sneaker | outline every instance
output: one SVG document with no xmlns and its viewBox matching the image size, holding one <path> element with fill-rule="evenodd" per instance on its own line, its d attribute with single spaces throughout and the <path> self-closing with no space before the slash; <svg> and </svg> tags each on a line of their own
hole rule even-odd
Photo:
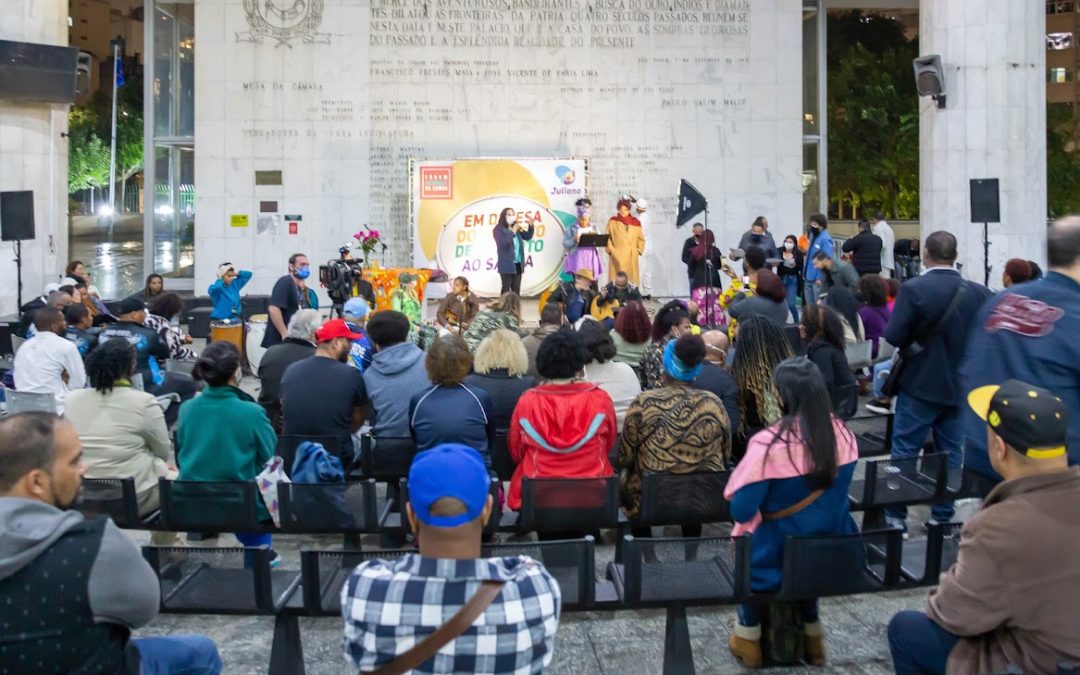
<svg viewBox="0 0 1080 675">
<path fill-rule="evenodd" d="M 887 415 L 892 414 L 891 406 L 892 402 L 890 398 L 886 397 L 878 397 L 865 404 L 866 409 L 871 412 L 881 415 Z"/>
<path fill-rule="evenodd" d="M 271 560 L 269 564 L 271 568 L 275 568 L 279 567 L 282 563 L 282 559 L 279 553 L 277 553 L 274 549 L 270 549 Z"/>
<path fill-rule="evenodd" d="M 754 669 L 763 667 L 763 655 L 760 640 L 753 640 L 740 637 L 732 633 L 729 638 L 729 650 L 736 659 L 741 662 L 744 667 Z"/>
</svg>

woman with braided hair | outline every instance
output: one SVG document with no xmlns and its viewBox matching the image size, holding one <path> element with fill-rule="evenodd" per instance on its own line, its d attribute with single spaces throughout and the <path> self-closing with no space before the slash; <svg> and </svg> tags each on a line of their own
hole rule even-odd
<svg viewBox="0 0 1080 675">
<path fill-rule="evenodd" d="M 680 300 L 672 300 L 658 310 L 654 319 L 651 332 L 652 342 L 641 357 L 639 372 L 643 390 L 657 389 L 664 386 L 663 371 L 663 353 L 669 341 L 690 333 L 690 318 L 686 307 Z"/>
<path fill-rule="evenodd" d="M 733 447 L 735 459 L 741 458 L 745 451 L 747 440 L 755 433 L 779 420 L 782 415 L 781 403 L 773 381 L 773 372 L 780 362 L 793 356 L 792 349 L 782 329 L 762 316 L 750 316 L 739 323 L 736 335 L 734 360 L 732 366 L 732 372 L 739 390 L 740 426 L 738 430 L 733 430 Z"/>
</svg>

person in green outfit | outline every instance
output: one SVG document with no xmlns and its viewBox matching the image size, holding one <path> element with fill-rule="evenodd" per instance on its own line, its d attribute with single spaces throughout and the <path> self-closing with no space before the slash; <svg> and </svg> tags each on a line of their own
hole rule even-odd
<svg viewBox="0 0 1080 675">
<path fill-rule="evenodd" d="M 210 344 L 204 349 L 194 367 L 192 375 L 207 384 L 200 395 L 184 403 L 180 408 L 177 432 L 177 458 L 180 481 L 252 481 L 276 452 L 277 437 L 263 409 L 251 396 L 239 389 L 240 353 L 232 342 L 218 341 Z M 272 535 L 263 533 L 234 533 L 244 547 L 271 547 Z M 260 520 L 270 520 L 270 515 L 260 499 L 257 504 Z M 280 557 L 271 549 L 272 566 L 280 563 Z"/>
<path fill-rule="evenodd" d="M 390 295 L 392 309 L 403 314 L 410 320 L 410 341 L 419 344 L 422 321 L 422 309 L 417 289 L 418 279 L 417 275 L 403 271 L 398 277 L 398 286 Z"/>
</svg>

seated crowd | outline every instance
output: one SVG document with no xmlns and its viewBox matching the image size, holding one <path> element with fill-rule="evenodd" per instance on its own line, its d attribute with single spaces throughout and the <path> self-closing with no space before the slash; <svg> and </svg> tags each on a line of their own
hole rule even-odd
<svg viewBox="0 0 1080 675">
<path fill-rule="evenodd" d="M 481 552 L 484 530 L 504 493 L 493 493 L 494 453 L 504 450 L 513 466 L 504 505 L 520 512 L 524 479 L 619 477 L 619 502 L 637 537 L 651 537 L 651 528 L 637 525 L 645 475 L 727 471 L 733 535 L 750 535 L 750 590 L 759 595 L 781 588 L 786 536 L 857 534 L 848 496 L 859 454 L 855 436 L 835 409 L 837 391 L 858 385 L 845 351 L 866 340 L 904 346 L 925 342 L 924 356 L 900 377 L 894 456 L 914 456 L 903 443 L 920 433 L 951 454 L 957 407 L 926 398 L 930 361 L 953 392 L 966 333 L 939 340 L 910 324 L 966 324 L 988 294 L 985 288 L 953 292 L 930 289 L 928 283 L 951 282 L 952 272 L 922 276 L 891 293 L 874 258 L 883 255 L 862 226 L 853 267 L 822 248 L 825 219 L 816 215 L 800 281 L 814 285 L 806 306 L 788 303 L 788 273 L 774 274 L 761 247 L 766 226 L 756 222 L 744 251 L 747 273 L 724 291 L 695 285 L 696 268 L 711 260 L 728 272 L 707 232 L 685 249 L 698 311 L 676 299 L 660 307 L 650 322 L 639 292 L 620 277 L 601 290 L 587 269 L 558 286 L 540 312 L 540 328 L 523 329 L 520 297 L 509 291 L 482 309 L 463 278 L 454 281 L 454 297 L 440 305 L 440 333 L 420 349 L 415 318 L 391 309 L 372 313 L 364 301 L 344 303 L 344 319 L 322 320 L 315 310 L 299 310 L 288 319 L 286 340 L 269 348 L 259 366 L 259 401 L 240 389 L 241 353 L 229 342 L 212 342 L 196 355 L 191 383 L 162 379 L 159 361 L 184 355 L 184 338 L 169 323 L 179 310 L 161 289 L 150 299 L 150 320 L 141 301 L 129 297 L 109 309 L 112 318 L 85 353 L 49 297 L 34 314 L 31 362 L 15 360 L 16 376 L 57 396 L 65 416 L 25 412 L 0 422 L 0 598 L 27 610 L 0 637 L 0 647 L 27 663 L 43 661 L 61 639 L 72 651 L 48 666 L 64 673 L 81 663 L 142 665 L 143 672 L 220 672 L 214 643 L 201 637 L 129 638 L 157 613 L 158 583 L 138 552 L 107 519 L 86 519 L 72 510 L 82 477 L 135 477 L 140 515 L 158 507 L 157 480 L 251 481 L 277 453 L 279 435 L 332 437 L 334 458 L 347 474 L 361 466 L 359 431 L 367 426 L 375 439 L 409 440 L 417 450 L 408 472 L 409 501 L 401 509 L 420 550 L 391 561 L 369 560 L 353 570 L 341 592 L 345 656 L 354 668 L 477 673 L 540 672 L 551 663 L 561 608 L 560 586 L 542 564 L 526 556 L 487 558 Z M 889 625 L 888 637 L 897 673 L 1052 672 L 1060 660 L 1080 659 L 1080 569 L 1070 561 L 1080 535 L 1080 469 L 1068 466 L 1067 433 L 1072 414 L 1055 391 L 1005 377 L 1001 382 L 963 393 L 964 404 L 984 422 L 989 464 L 1004 478 L 962 530 L 958 560 L 930 595 L 927 612 L 900 612 Z M 754 598 L 740 605 L 728 648 L 747 668 L 765 665 L 762 636 L 768 603 Z M 795 609 L 808 663 L 826 665 L 823 623 L 817 600 L 805 600 Z M 934 232 L 923 252 L 927 268 L 950 267 L 956 261 L 955 237 Z M 174 448 L 156 396 L 187 385 L 177 412 Z M 55 633 L 32 632 L 44 606 L 71 607 Z M 234 536 L 246 547 L 265 547 L 279 565 L 269 528 Z M 67 593 L 51 590 L 48 578 L 74 563 L 79 583 Z M 88 309 L 68 312 L 80 336 L 93 328 Z M 1079 251 L 1051 274 L 1077 278 Z M 470 619 L 449 636 L 434 632 L 459 613 Z M 55 594 L 52 602 L 29 605 L 22 588 Z M 935 522 L 952 519 L 952 504 L 934 505 Z M 916 322 L 932 294 L 943 306 Z M 906 530 L 905 514 L 893 509 L 889 525 Z M 684 537 L 701 536 L 700 522 L 683 525 Z M 154 533 L 154 543 L 170 543 L 176 534 Z M 271 522 L 266 505 L 259 502 L 259 518 Z M 1012 265 L 1017 278 L 1032 268 Z"/>
</svg>

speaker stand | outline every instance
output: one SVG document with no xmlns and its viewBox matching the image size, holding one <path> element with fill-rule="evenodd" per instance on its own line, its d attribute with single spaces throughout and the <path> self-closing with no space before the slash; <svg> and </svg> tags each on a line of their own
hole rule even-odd
<svg viewBox="0 0 1080 675">
<path fill-rule="evenodd" d="M 17 268 L 17 311 L 21 311 L 22 306 L 23 304 L 22 299 L 23 286 L 21 274 L 21 240 L 15 240 L 15 260 Z"/>
<path fill-rule="evenodd" d="M 990 281 L 991 268 L 989 262 L 989 253 L 990 243 L 988 233 L 988 222 L 983 222 L 983 240 L 984 262 L 984 286 L 989 287 Z"/>
</svg>

